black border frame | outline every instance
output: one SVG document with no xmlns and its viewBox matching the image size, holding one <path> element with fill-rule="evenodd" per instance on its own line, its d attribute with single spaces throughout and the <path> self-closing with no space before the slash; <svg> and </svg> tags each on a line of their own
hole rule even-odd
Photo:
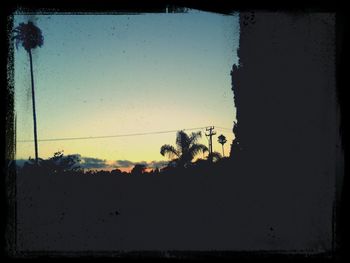
<svg viewBox="0 0 350 263">
<path fill-rule="evenodd" d="M 230 258 L 244 260 L 251 259 L 286 260 L 337 260 L 347 258 L 346 239 L 348 229 L 346 209 L 348 195 L 346 188 L 348 183 L 345 175 L 347 170 L 345 161 L 346 153 L 346 144 L 345 135 L 347 129 L 345 123 L 345 87 L 349 87 L 349 82 L 346 76 L 346 66 L 349 42 L 347 37 L 349 32 L 349 19 L 345 7 L 334 1 L 330 2 L 309 1 L 298 4 L 292 1 L 265 1 L 261 3 L 230 1 L 177 1 L 173 0 L 129 1 L 124 0 L 118 1 L 100 1 L 92 0 L 59 1 L 17 0 L 6 2 L 1 11 L 2 39 L 5 43 L 1 56 L 2 62 L 2 76 L 3 84 L 1 88 L 2 108 L 1 122 L 7 129 L 1 129 L 3 136 L 1 142 L 5 150 L 5 157 L 1 159 L 2 173 L 2 187 L 3 193 L 1 203 L 6 217 L 2 219 L 2 229 L 4 233 L 2 241 L 3 255 L 9 258 L 36 258 L 46 257 L 53 258 L 62 256 L 69 257 L 94 257 L 139 258 L 158 258 L 197 259 L 207 258 L 212 259 L 226 259 Z M 10 189 L 15 182 L 10 181 L 14 172 L 7 158 L 15 151 L 15 144 L 8 145 L 6 140 L 14 141 L 13 130 L 6 125 L 13 124 L 13 96 L 8 76 L 8 60 L 11 68 L 11 60 L 10 55 L 11 49 L 8 45 L 7 33 L 10 27 L 7 21 L 8 15 L 19 8 L 30 11 L 45 12 L 88 12 L 94 13 L 99 12 L 116 13 L 121 12 L 140 13 L 153 13 L 164 12 L 166 7 L 176 8 L 177 6 L 198 9 L 223 14 L 228 14 L 233 11 L 260 10 L 303 12 L 307 11 L 330 12 L 336 12 L 336 71 L 337 89 L 340 117 L 341 140 L 344 151 L 343 183 L 341 189 L 336 189 L 341 192 L 341 200 L 336 205 L 337 215 L 334 219 L 336 238 L 334 251 L 330 253 L 313 255 L 302 255 L 278 251 L 236 252 L 184 252 L 180 251 L 158 252 L 110 252 L 106 251 L 87 253 L 47 253 L 33 252 L 17 254 L 10 245 L 9 234 L 11 237 L 11 218 L 15 215 L 13 211 L 13 203 L 11 199 L 16 193 Z"/>
</svg>

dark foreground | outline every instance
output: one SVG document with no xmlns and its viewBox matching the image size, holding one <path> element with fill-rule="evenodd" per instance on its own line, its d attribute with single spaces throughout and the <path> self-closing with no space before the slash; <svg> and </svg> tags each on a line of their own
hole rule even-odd
<svg viewBox="0 0 350 263">
<path fill-rule="evenodd" d="M 317 224 L 310 225 L 310 221 L 317 216 L 314 212 L 318 208 L 317 204 L 304 203 L 307 193 L 300 187 L 299 192 L 304 194 L 303 198 L 296 197 L 292 202 L 293 206 L 279 201 L 293 196 L 293 190 L 287 188 L 264 191 L 258 179 L 254 181 L 252 176 L 241 169 L 236 171 L 232 169 L 232 164 L 228 161 L 214 167 L 203 167 L 199 169 L 175 170 L 157 175 L 119 176 L 83 175 L 76 172 L 47 173 L 23 172 L 17 173 L 17 216 L 16 221 L 17 241 L 17 252 L 73 252 L 94 251 L 187 250 L 284 250 L 305 253 L 318 253 L 328 251 L 331 247 L 331 224 L 329 229 L 320 229 Z"/>
</svg>

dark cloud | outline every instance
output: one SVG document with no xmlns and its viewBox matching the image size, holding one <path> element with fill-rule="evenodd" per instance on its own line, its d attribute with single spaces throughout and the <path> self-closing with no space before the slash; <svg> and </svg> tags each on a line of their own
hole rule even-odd
<svg viewBox="0 0 350 263">
<path fill-rule="evenodd" d="M 138 162 L 134 163 L 134 165 L 138 164 L 145 165 L 147 168 L 148 164 L 148 163 L 144 161 L 140 161 L 142 162 Z"/>
<path fill-rule="evenodd" d="M 134 162 L 127 160 L 116 160 L 113 166 L 117 168 L 126 168 L 135 166 L 136 164 L 140 164 L 144 165 L 149 168 L 151 168 L 153 169 L 157 167 L 160 168 L 167 165 L 169 163 L 165 161 L 154 161 L 148 162 L 144 161 L 138 162 Z"/>
<path fill-rule="evenodd" d="M 134 162 L 127 160 L 118 160 L 116 161 L 115 162 L 115 166 L 118 167 L 125 168 L 135 166 L 137 164 L 141 164 L 147 166 L 148 164 L 148 163 L 144 161 L 138 162 Z"/>
<path fill-rule="evenodd" d="M 107 168 L 109 167 L 106 162 L 106 160 L 96 158 L 88 157 L 80 157 L 81 160 L 80 165 L 82 168 L 87 169 L 96 169 Z"/>
<path fill-rule="evenodd" d="M 71 154 L 66 156 L 72 157 L 76 157 L 80 159 L 81 159 L 81 155 L 79 154 Z"/>
<path fill-rule="evenodd" d="M 134 165 L 134 162 L 127 160 L 118 160 L 116 161 L 115 162 L 115 166 L 117 167 L 121 167 L 121 168 L 125 167 L 129 167 Z"/>
<path fill-rule="evenodd" d="M 166 161 L 154 161 L 148 162 L 144 161 L 138 162 L 133 162 L 129 160 L 118 160 L 116 161 L 112 164 L 107 164 L 107 160 L 103 159 L 88 157 L 83 157 L 79 154 L 72 154 L 66 156 L 76 157 L 81 160 L 77 165 L 84 169 L 97 169 L 118 168 L 126 168 L 133 167 L 137 164 L 141 164 L 147 166 L 145 167 L 153 169 L 157 168 L 161 168 L 167 165 L 169 163 Z M 20 167 L 22 167 L 24 163 L 29 160 L 22 159 L 18 159 L 17 161 L 16 159 L 16 165 Z"/>
<path fill-rule="evenodd" d="M 168 163 L 168 161 L 153 161 L 149 163 L 148 162 L 148 167 L 153 169 L 156 168 L 161 168 L 167 165 Z"/>
</svg>

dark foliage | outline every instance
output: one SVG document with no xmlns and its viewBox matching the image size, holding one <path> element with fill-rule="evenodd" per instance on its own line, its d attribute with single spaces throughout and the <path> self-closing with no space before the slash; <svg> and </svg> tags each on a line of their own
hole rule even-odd
<svg viewBox="0 0 350 263">
<path fill-rule="evenodd" d="M 43 45 L 44 40 L 40 29 L 33 24 L 34 23 L 30 21 L 27 23 L 20 23 L 14 30 L 14 34 L 15 34 L 13 38 L 15 41 L 16 47 L 17 49 L 19 44 L 22 44 L 23 48 L 28 52 L 30 52 L 30 50 Z"/>
</svg>

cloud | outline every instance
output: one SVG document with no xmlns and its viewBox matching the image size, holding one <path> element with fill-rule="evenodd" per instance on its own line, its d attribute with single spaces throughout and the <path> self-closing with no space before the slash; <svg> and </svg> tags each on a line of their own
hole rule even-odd
<svg viewBox="0 0 350 263">
<path fill-rule="evenodd" d="M 148 162 L 144 161 L 138 162 L 134 162 L 127 160 L 117 160 L 113 165 L 113 167 L 120 168 L 127 168 L 135 166 L 137 164 L 142 164 L 149 168 L 151 168 L 153 169 L 157 167 L 160 168 L 167 165 L 169 163 L 166 161 L 154 161 Z"/>
<path fill-rule="evenodd" d="M 119 168 L 128 168 L 133 167 L 137 164 L 142 164 L 146 166 L 148 168 L 155 169 L 156 167 L 161 168 L 167 165 L 168 163 L 169 162 L 163 161 L 155 161 L 147 162 L 145 161 L 135 162 L 128 160 L 116 160 L 113 164 L 107 163 L 107 160 L 95 158 L 88 157 L 84 157 L 78 156 L 81 160 L 80 164 L 81 168 L 88 169 L 98 169 Z"/>
<path fill-rule="evenodd" d="M 166 166 L 168 163 L 168 161 L 153 161 L 149 163 L 148 162 L 148 167 L 153 169 L 156 168 L 160 168 Z"/>
<path fill-rule="evenodd" d="M 134 162 L 127 160 L 117 160 L 114 165 L 117 167 L 127 167 L 134 166 Z"/>
<path fill-rule="evenodd" d="M 116 167 L 123 168 L 127 168 L 135 166 L 137 164 L 142 164 L 146 166 L 148 166 L 148 163 L 145 161 L 137 162 L 133 162 L 129 160 L 117 160 L 116 162 L 115 160 L 114 166 Z"/>
<path fill-rule="evenodd" d="M 81 159 L 81 155 L 79 154 L 70 154 L 66 156 L 71 157 L 79 157 L 77 158 Z"/>
<path fill-rule="evenodd" d="M 100 169 L 121 168 L 128 168 L 133 167 L 137 164 L 142 164 L 149 168 L 153 169 L 158 168 L 156 167 L 161 168 L 167 165 L 169 163 L 166 161 L 155 161 L 147 162 L 145 161 L 135 162 L 128 160 L 117 160 L 113 163 L 107 163 L 107 160 L 98 158 L 88 157 L 81 156 L 80 154 L 71 154 L 66 156 L 78 157 L 81 161 L 77 165 L 84 169 Z M 22 159 L 18 159 L 17 161 L 16 159 L 16 165 L 22 167 L 23 165 L 27 160 Z"/>
<path fill-rule="evenodd" d="M 88 157 L 80 157 L 81 160 L 80 165 L 82 168 L 87 169 L 95 169 L 108 168 L 109 166 L 106 162 L 106 160 L 96 158 Z"/>
</svg>

